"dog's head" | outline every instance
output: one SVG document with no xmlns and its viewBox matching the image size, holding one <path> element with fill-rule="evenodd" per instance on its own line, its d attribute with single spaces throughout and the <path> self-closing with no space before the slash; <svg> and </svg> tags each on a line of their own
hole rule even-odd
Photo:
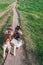
<svg viewBox="0 0 43 65">
<path fill-rule="evenodd" d="M 11 38 L 7 35 L 5 38 L 5 41 L 9 41 L 10 39 Z"/>
</svg>

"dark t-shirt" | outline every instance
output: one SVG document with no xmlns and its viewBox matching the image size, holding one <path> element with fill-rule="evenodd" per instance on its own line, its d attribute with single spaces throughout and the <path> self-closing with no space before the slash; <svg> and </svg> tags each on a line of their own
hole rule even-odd
<svg viewBox="0 0 43 65">
<path fill-rule="evenodd" d="M 21 29 L 20 26 L 17 26 L 15 29 L 16 35 L 15 33 L 14 38 L 18 40 L 19 37 L 20 39 L 20 34 L 18 32 L 19 29 Z"/>
<path fill-rule="evenodd" d="M 14 36 L 14 38 L 18 40 L 19 37 L 20 39 L 20 34 L 17 32 Z"/>
</svg>

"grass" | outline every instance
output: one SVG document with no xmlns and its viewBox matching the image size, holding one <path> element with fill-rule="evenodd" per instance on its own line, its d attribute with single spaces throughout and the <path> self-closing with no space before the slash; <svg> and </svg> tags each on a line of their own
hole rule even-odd
<svg viewBox="0 0 43 65">
<path fill-rule="evenodd" d="M 1 64 L 3 60 L 3 55 L 2 57 L 3 52 L 2 45 L 3 45 L 4 37 L 4 33 L 6 29 L 9 24 L 12 24 L 12 11 L 8 12 L 4 17 L 3 15 L 4 19 L 7 17 L 8 17 L 6 21 L 6 24 L 3 26 L 1 31 L 0 32 L 0 64 Z M 5 16 L 6 16 L 6 17 L 5 18 Z M 2 20 L 3 20 L 3 19 L 2 18 Z"/>
<path fill-rule="evenodd" d="M 29 52 L 27 53 L 31 52 L 31 51 L 37 55 L 37 59 L 35 64 L 33 63 L 35 62 L 31 62 L 31 65 L 39 65 L 43 65 L 43 6 L 42 8 L 43 4 L 43 0 L 18 0 L 18 9 L 20 16 L 21 25 L 23 32 L 24 37 L 26 41 L 26 50 Z M 29 55 L 30 54 L 28 54 L 28 55 Z"/>
<path fill-rule="evenodd" d="M 3 21 L 4 22 L 7 16 L 9 11 L 5 14 L 5 15 L 0 18 L 0 23 L 1 25 Z"/>
<path fill-rule="evenodd" d="M 8 6 L 16 0 L 0 0 L 0 12 L 1 12 L 7 9 Z"/>
</svg>

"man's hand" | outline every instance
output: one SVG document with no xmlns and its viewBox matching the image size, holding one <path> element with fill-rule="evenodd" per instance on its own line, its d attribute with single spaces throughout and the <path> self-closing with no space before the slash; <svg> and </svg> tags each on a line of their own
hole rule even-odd
<svg viewBox="0 0 43 65">
<path fill-rule="evenodd" d="M 21 35 L 23 35 L 22 30 L 18 30 L 18 33 Z"/>
</svg>

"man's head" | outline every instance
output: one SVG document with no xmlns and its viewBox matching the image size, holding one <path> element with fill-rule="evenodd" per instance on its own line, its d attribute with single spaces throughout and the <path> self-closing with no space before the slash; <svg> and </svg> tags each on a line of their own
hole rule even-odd
<svg viewBox="0 0 43 65">
<path fill-rule="evenodd" d="M 18 26 L 14 29 L 18 31 L 20 28 L 21 30 L 20 26 Z"/>
</svg>

